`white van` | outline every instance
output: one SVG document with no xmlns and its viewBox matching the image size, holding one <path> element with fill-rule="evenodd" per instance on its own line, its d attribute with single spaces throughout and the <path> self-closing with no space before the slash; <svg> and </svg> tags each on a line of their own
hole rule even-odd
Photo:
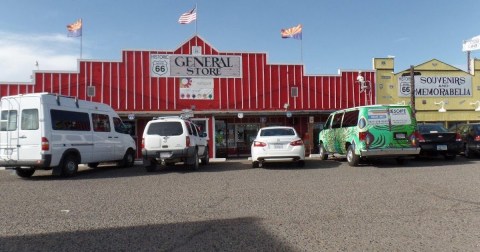
<svg viewBox="0 0 480 252">
<path fill-rule="evenodd" d="M 95 168 L 102 162 L 118 162 L 120 166 L 129 167 L 133 166 L 136 147 L 135 142 L 117 114 L 111 107 L 105 104 L 81 100 L 71 97 L 47 93 L 28 94 L 2 97 L 0 102 L 0 165 L 9 169 L 15 169 L 18 176 L 23 177 L 31 177 L 36 169 L 48 170 L 53 169 L 53 175 L 71 176 L 77 172 L 79 164 L 86 164 L 90 167 Z"/>
</svg>

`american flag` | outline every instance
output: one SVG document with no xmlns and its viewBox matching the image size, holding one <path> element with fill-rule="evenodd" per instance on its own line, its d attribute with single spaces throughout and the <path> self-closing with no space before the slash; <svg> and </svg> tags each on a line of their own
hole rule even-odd
<svg viewBox="0 0 480 252">
<path fill-rule="evenodd" d="M 68 35 L 70 37 L 77 37 L 82 36 L 82 19 L 78 19 L 77 21 L 71 24 L 67 25 Z"/>
<path fill-rule="evenodd" d="M 302 37 L 302 25 L 300 24 L 296 26 L 291 28 L 285 29 L 281 29 L 281 34 L 282 38 L 289 38 L 300 39 L 301 41 Z"/>
<path fill-rule="evenodd" d="M 192 10 L 181 15 L 178 21 L 181 24 L 187 24 L 195 20 L 196 20 L 196 8 L 195 6 Z"/>
</svg>

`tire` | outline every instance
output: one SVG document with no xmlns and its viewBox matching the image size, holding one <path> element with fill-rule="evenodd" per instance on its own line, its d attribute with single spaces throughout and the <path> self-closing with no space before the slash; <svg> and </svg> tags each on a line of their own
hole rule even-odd
<svg viewBox="0 0 480 252">
<path fill-rule="evenodd" d="M 135 157 L 134 156 L 135 154 L 133 150 L 129 149 L 125 154 L 123 158 L 120 162 L 120 167 L 133 167 L 134 165 L 134 161 Z"/>
<path fill-rule="evenodd" d="M 32 176 L 34 174 L 35 170 L 36 169 L 30 168 L 26 168 L 28 169 L 19 168 L 19 167 L 14 170 L 16 170 L 16 174 L 20 177 L 24 178 L 28 178 Z"/>
<path fill-rule="evenodd" d="M 78 170 L 78 165 L 79 163 L 76 156 L 72 155 L 69 155 L 65 157 L 62 163 L 62 176 L 66 177 L 70 177 L 74 175 L 75 175 Z"/>
<path fill-rule="evenodd" d="M 472 154 L 467 145 L 465 145 L 464 154 L 466 158 L 471 158 L 473 157 Z"/>
<path fill-rule="evenodd" d="M 190 166 L 191 169 L 195 171 L 197 171 L 199 168 L 199 162 L 198 151 L 196 150 L 193 157 L 191 158 L 193 158 L 193 162 Z"/>
<path fill-rule="evenodd" d="M 359 162 L 359 156 L 355 154 L 355 152 L 354 145 L 350 145 L 347 150 L 347 154 L 346 156 L 348 164 L 353 167 L 356 166 L 358 166 Z"/>
<path fill-rule="evenodd" d="M 144 167 L 147 172 L 153 172 L 157 170 L 157 162 L 154 160 L 152 160 L 148 162 L 148 165 L 145 165 Z M 148 160 L 145 159 L 143 163 L 146 164 Z"/>
<path fill-rule="evenodd" d="M 259 168 L 259 162 L 258 161 L 254 161 L 253 163 L 252 161 L 252 168 Z"/>
<path fill-rule="evenodd" d="M 209 163 L 209 152 L 208 147 L 207 145 L 205 151 L 204 155 L 205 154 L 203 158 L 201 160 L 201 165 L 208 165 Z"/>
<path fill-rule="evenodd" d="M 321 161 L 322 160 L 327 160 L 328 158 L 328 154 L 327 154 L 325 149 L 323 145 L 323 144 L 322 142 L 319 146 L 319 152 Z"/>
<path fill-rule="evenodd" d="M 99 164 L 99 162 L 95 162 L 97 163 L 90 163 L 86 164 L 89 166 L 87 167 L 93 168 L 97 168 Z"/>
</svg>

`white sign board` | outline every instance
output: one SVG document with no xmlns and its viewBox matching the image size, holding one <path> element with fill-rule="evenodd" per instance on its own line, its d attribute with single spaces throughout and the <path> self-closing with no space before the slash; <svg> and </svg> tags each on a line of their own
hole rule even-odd
<svg viewBox="0 0 480 252">
<path fill-rule="evenodd" d="M 228 77 L 235 78 L 240 78 L 242 71 L 242 63 L 241 56 L 235 55 L 177 55 L 155 54 L 151 54 L 150 59 L 150 73 L 152 77 L 202 77 L 215 78 L 213 77 L 224 78 Z"/>
<path fill-rule="evenodd" d="M 472 96 L 472 78 L 469 76 L 415 76 L 415 97 L 449 97 L 468 96 Z M 398 78 L 398 92 L 399 96 L 404 97 L 409 97 L 411 94 L 411 90 L 410 76 L 402 76 Z"/>
<path fill-rule="evenodd" d="M 463 45 L 462 50 L 464 51 L 468 51 L 479 50 L 480 48 L 480 35 L 475 37 L 474 37 L 468 40 L 463 41 Z"/>
<path fill-rule="evenodd" d="M 213 90 L 214 82 L 212 78 L 180 78 L 179 81 L 180 99 L 199 100 L 211 100 L 214 98 L 214 94 Z"/>
</svg>

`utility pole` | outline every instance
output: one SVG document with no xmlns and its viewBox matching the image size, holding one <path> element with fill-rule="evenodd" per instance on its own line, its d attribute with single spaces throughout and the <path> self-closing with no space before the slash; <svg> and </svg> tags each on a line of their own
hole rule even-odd
<svg viewBox="0 0 480 252">
<path fill-rule="evenodd" d="M 415 73 L 414 71 L 414 67 L 412 64 L 410 67 L 410 91 L 411 105 L 413 116 L 415 119 L 416 117 L 415 100 L 415 82 L 414 77 Z"/>
</svg>

